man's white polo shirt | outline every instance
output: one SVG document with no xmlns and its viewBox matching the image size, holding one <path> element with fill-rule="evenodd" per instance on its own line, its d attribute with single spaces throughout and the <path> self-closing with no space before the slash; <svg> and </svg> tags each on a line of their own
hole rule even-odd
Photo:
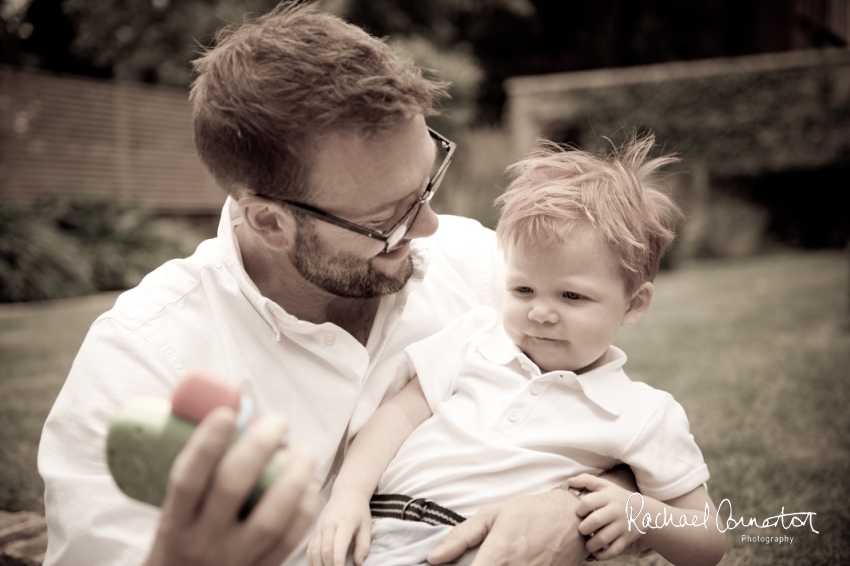
<svg viewBox="0 0 850 566">
<path fill-rule="evenodd" d="M 241 220 L 234 202 L 227 200 L 217 238 L 202 243 L 191 257 L 167 263 L 147 276 L 138 287 L 121 295 L 113 308 L 94 322 L 44 427 L 39 453 L 39 470 L 45 481 L 45 501 L 49 532 L 49 545 L 45 565 L 139 564 L 151 546 L 159 510 L 131 500 L 120 493 L 108 473 L 104 453 L 108 424 L 121 405 L 139 393 L 169 398 L 174 385 L 188 368 L 202 367 L 232 379 L 253 396 L 260 413 L 279 412 L 291 421 L 291 441 L 313 452 L 317 460 L 316 480 L 324 482 L 346 429 L 352 436 L 387 396 L 396 392 L 409 378 L 403 350 L 407 346 L 430 335 L 478 305 L 499 306 L 504 269 L 493 232 L 466 218 L 441 217 L 437 235 L 410 243 L 416 271 L 400 293 L 382 298 L 370 337 L 365 347 L 337 325 L 302 322 L 262 295 L 244 270 L 233 229 Z M 302 553 L 290 562 L 304 563 Z"/>
<path fill-rule="evenodd" d="M 642 494 L 664 501 L 688 493 L 710 477 L 702 456 L 690 432 L 684 409 L 667 393 L 630 380 L 622 370 L 627 356 L 618 348 L 610 346 L 605 365 L 580 375 L 567 371 L 542 372 L 505 334 L 499 313 L 481 306 L 435 335 L 409 347 L 406 351 L 434 415 L 416 429 L 406 441 L 382 477 L 377 492 L 428 499 L 468 517 L 482 507 L 524 495 L 538 494 L 554 488 L 579 473 L 599 473 L 623 462 L 631 466 Z"/>
</svg>

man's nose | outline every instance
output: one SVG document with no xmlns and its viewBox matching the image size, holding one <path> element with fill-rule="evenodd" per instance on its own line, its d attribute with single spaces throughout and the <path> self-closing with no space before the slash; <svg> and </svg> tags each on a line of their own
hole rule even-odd
<svg viewBox="0 0 850 566">
<path fill-rule="evenodd" d="M 404 238 L 407 239 L 412 239 L 431 236 L 436 232 L 439 224 L 439 220 L 436 214 L 431 208 L 429 203 L 425 203 L 420 206 L 415 219 Z"/>
<path fill-rule="evenodd" d="M 552 308 L 548 301 L 542 300 L 535 300 L 532 304 L 528 314 L 528 319 L 539 324 L 550 323 L 550 324 L 559 322 L 559 317 L 555 309 Z"/>
</svg>

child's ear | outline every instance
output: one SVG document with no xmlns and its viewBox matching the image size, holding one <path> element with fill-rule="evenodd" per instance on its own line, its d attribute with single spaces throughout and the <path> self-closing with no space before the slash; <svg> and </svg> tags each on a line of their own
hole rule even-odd
<svg viewBox="0 0 850 566">
<path fill-rule="evenodd" d="M 240 198 L 237 202 L 243 217 L 244 224 L 265 243 L 268 248 L 275 250 L 282 250 L 287 249 L 294 236 L 296 224 L 292 215 L 281 207 L 263 198 L 251 195 Z"/>
<path fill-rule="evenodd" d="M 644 282 L 633 294 L 630 301 L 622 322 L 622 326 L 630 327 L 635 325 L 642 317 L 648 309 L 650 305 L 653 293 L 653 286 L 651 282 Z"/>
</svg>

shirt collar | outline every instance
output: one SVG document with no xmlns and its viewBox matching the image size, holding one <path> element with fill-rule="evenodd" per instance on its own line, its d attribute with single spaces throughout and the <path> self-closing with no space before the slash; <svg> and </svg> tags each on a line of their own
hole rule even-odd
<svg viewBox="0 0 850 566">
<path fill-rule="evenodd" d="M 606 359 L 604 364 L 592 370 L 582 374 L 576 375 L 576 379 L 584 392 L 592 401 L 605 410 L 615 416 L 620 416 L 629 402 L 631 393 L 629 385 L 631 381 L 622 369 L 627 359 L 626 354 L 620 349 L 615 346 L 611 345 L 605 355 Z"/>
<path fill-rule="evenodd" d="M 237 203 L 232 197 L 228 196 L 223 208 L 217 234 L 219 240 L 222 244 L 222 251 L 225 264 L 235 279 L 241 291 L 256 311 L 269 325 L 276 334 L 276 338 L 280 339 L 280 332 L 273 313 L 275 303 L 262 295 L 256 285 L 245 270 L 238 241 L 234 229 L 243 222 Z"/>
<path fill-rule="evenodd" d="M 292 329 L 308 332 L 312 331 L 316 325 L 298 319 L 284 310 L 281 306 L 261 294 L 256 285 L 245 270 L 234 228 L 244 222 L 235 199 L 228 196 L 224 205 L 217 233 L 218 239 L 222 242 L 224 261 L 236 280 L 242 292 L 259 314 L 270 325 L 279 341 L 281 332 L 280 326 L 281 322 Z M 411 240 L 411 256 L 413 260 L 413 273 L 402 291 L 395 296 L 391 296 L 393 300 L 398 299 L 405 301 L 410 292 L 423 281 L 431 260 L 431 253 L 424 239 Z M 387 300 L 388 296 L 381 299 Z"/>
<path fill-rule="evenodd" d="M 553 371 L 548 374 L 558 374 L 564 382 L 576 383 L 589 399 L 604 410 L 613 415 L 619 416 L 628 404 L 630 394 L 629 379 L 622 369 L 627 359 L 626 353 L 612 344 L 605 355 L 605 362 L 600 366 L 580 375 L 570 371 Z M 500 365 L 506 365 L 516 358 L 532 378 L 543 375 L 538 367 L 510 339 L 504 331 L 503 325 L 499 324 L 483 335 L 476 346 L 481 355 L 490 362 Z"/>
<path fill-rule="evenodd" d="M 512 342 L 505 332 L 502 324 L 497 324 L 482 336 L 476 346 L 483 357 L 489 361 L 498 365 L 506 365 L 519 356 L 523 355 L 522 351 Z"/>
</svg>

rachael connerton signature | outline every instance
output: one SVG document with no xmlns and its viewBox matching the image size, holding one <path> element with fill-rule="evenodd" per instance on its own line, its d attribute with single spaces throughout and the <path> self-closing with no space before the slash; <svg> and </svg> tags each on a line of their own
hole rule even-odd
<svg viewBox="0 0 850 566">
<path fill-rule="evenodd" d="M 662 513 L 657 513 L 654 518 L 650 513 L 642 513 L 645 502 L 641 493 L 632 493 L 627 500 L 625 510 L 629 532 L 633 525 L 636 530 L 642 534 L 646 533 L 645 529 L 658 529 L 668 526 L 678 528 L 690 526 L 707 528 L 711 517 L 709 505 L 705 504 L 702 519 L 695 513 L 689 520 L 687 514 L 683 513 L 677 515 L 672 512 L 668 515 L 668 511 L 665 505 Z M 780 514 L 767 518 L 760 522 L 756 517 L 746 518 L 742 516 L 736 519 L 733 515 L 732 505 L 730 499 L 723 499 L 718 507 L 714 523 L 719 532 L 724 532 L 740 527 L 748 527 L 767 528 L 780 526 L 784 529 L 804 527 L 808 525 L 812 532 L 819 534 L 813 524 L 813 517 L 818 513 L 810 512 L 804 512 L 786 513 L 783 505 Z M 636 512 L 632 500 L 636 496 L 640 501 L 640 506 Z M 725 520 L 721 519 L 728 508 L 728 514 Z"/>
</svg>

